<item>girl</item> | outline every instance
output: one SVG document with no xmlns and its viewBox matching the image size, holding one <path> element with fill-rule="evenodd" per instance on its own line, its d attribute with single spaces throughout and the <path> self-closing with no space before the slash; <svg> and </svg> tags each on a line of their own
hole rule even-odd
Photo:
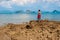
<svg viewBox="0 0 60 40">
<path fill-rule="evenodd" d="M 38 14 L 37 16 L 38 22 L 41 18 L 41 15 L 40 10 L 38 10 Z"/>
</svg>

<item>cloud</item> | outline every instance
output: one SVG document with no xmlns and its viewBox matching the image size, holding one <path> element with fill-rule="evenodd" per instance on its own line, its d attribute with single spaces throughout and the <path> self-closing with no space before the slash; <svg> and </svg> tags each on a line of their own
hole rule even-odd
<svg viewBox="0 0 60 40">
<path fill-rule="evenodd" d="M 8 2 L 4 1 L 0 3 L 0 6 L 7 8 L 12 8 L 11 4 Z"/>
<path fill-rule="evenodd" d="M 31 10 L 33 8 L 35 9 L 36 8 L 36 9 L 39 9 L 39 7 L 42 9 L 43 8 L 43 9 L 50 9 L 51 8 L 51 9 L 58 8 L 59 7 L 60 8 L 60 0 L 0 0 L 0 6 L 10 9 L 14 9 L 15 7 L 17 10 L 18 6 L 23 8 L 24 7 L 24 8 L 26 7 L 28 9 L 31 7 Z M 34 8 L 34 7 L 36 7 Z M 31 4 L 32 4 L 32 5 Z M 16 7 L 17 7 L 17 8 Z"/>
<path fill-rule="evenodd" d="M 60 0 L 41 0 L 44 2 L 56 2 L 60 1 Z"/>
<path fill-rule="evenodd" d="M 36 3 L 36 0 L 0 0 L 0 6 L 11 9 L 12 8 L 14 8 L 11 6 L 15 5 L 22 6 L 31 4 Z"/>
<path fill-rule="evenodd" d="M 31 3 L 29 4 L 34 3 L 37 1 L 35 0 L 12 0 L 12 2 L 17 4 L 18 5 L 25 5 Z"/>
<path fill-rule="evenodd" d="M 2 1 L 5 5 L 6 3 L 6 2 L 10 4 L 13 3 L 11 4 L 23 5 L 35 3 L 37 0 L 0 0 L 0 4 L 2 4 Z"/>
<path fill-rule="evenodd" d="M 45 10 L 58 10 L 60 6 L 60 0 L 39 0 L 39 3 L 42 9 Z"/>
</svg>

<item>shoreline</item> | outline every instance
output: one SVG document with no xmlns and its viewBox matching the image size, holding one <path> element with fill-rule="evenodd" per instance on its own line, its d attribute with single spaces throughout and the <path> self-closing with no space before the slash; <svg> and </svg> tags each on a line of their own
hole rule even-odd
<svg viewBox="0 0 60 40">
<path fill-rule="evenodd" d="M 31 21 L 27 21 L 25 22 L 18 22 L 20 23 L 16 22 L 18 23 L 12 23 L 12 22 L 9 24 L 22 24 L 29 23 Z M 60 22 L 60 21 L 52 20 L 48 20 L 46 21 L 56 22 Z M 10 23 L 3 23 L 1 24 L 0 22 L 0 25 L 3 25 L 1 26 L 6 25 Z M 38 21 L 36 20 L 30 20 L 33 21 Z M 41 19 L 40 21 L 42 21 Z"/>
</svg>

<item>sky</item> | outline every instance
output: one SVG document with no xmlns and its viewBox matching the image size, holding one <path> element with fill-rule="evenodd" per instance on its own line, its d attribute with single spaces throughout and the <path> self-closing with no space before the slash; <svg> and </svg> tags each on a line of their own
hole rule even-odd
<svg viewBox="0 0 60 40">
<path fill-rule="evenodd" d="M 0 0 L 0 12 L 7 11 L 11 11 L 24 10 L 38 10 L 39 9 L 43 11 L 48 11 L 59 10 L 60 12 L 60 0 Z"/>
</svg>

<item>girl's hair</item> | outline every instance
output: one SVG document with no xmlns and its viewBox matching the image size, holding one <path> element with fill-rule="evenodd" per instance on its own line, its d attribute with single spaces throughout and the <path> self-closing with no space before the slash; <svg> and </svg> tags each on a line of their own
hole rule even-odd
<svg viewBox="0 0 60 40">
<path fill-rule="evenodd" d="M 39 9 L 38 11 L 40 11 Z"/>
</svg>

